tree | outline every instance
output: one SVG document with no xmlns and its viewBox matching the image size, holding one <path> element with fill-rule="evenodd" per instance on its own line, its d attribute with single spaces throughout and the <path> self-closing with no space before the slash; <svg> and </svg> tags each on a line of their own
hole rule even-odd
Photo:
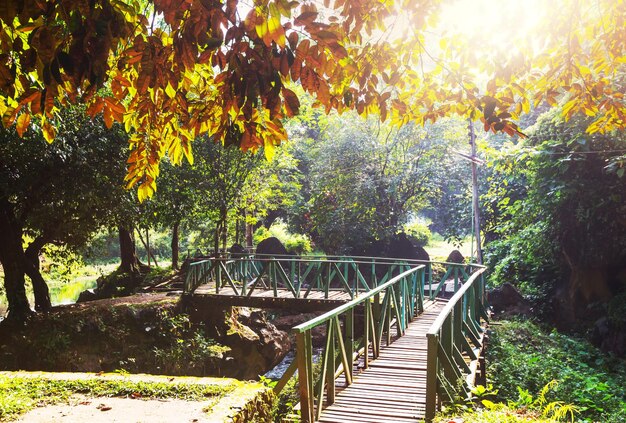
<svg viewBox="0 0 626 423">
<path fill-rule="evenodd" d="M 498 50 L 490 41 L 493 35 L 485 32 L 481 40 L 466 40 L 453 34 L 433 39 L 440 2 L 433 0 L 411 0 L 350 2 L 345 0 L 328 1 L 323 8 L 315 2 L 295 2 L 287 0 L 258 0 L 250 8 L 236 1 L 111 0 L 40 2 L 7 0 L 0 11 L 0 111 L 5 126 L 15 125 L 21 135 L 33 116 L 40 119 L 43 135 L 49 142 L 58 134 L 57 104 L 85 102 L 92 117 L 101 113 L 108 128 L 117 120 L 131 133 L 127 186 L 137 186 L 140 201 L 154 194 L 160 159 L 167 154 L 175 164 L 184 156 L 192 162 L 191 141 L 205 134 L 217 142 L 234 142 L 244 150 L 264 148 L 268 155 L 287 136 L 281 118 L 297 114 L 301 103 L 289 84 L 297 83 L 314 96 L 326 112 L 352 109 L 363 115 L 378 113 L 383 121 L 389 117 L 396 124 L 434 121 L 453 114 L 483 120 L 485 130 L 521 134 L 512 120 L 543 100 L 551 104 L 564 101 L 563 113 L 567 118 L 576 113 L 594 115 L 586 130 L 603 133 L 626 127 L 623 79 L 624 36 L 622 31 L 626 10 L 623 1 L 605 0 L 557 1 L 544 11 L 545 18 L 535 30 L 544 47 L 537 49 L 535 39 L 511 39 L 507 51 Z M 401 19 L 406 25 L 401 34 L 393 30 L 401 27 Z"/>
<path fill-rule="evenodd" d="M 301 140 L 296 143 L 306 180 L 305 194 L 308 204 L 303 206 L 302 217 L 299 223 L 303 229 L 309 231 L 317 244 L 329 253 L 343 253 L 361 251 L 372 239 L 387 239 L 401 230 L 403 225 L 413 216 L 435 202 L 440 195 L 441 187 L 446 181 L 451 161 L 451 152 L 447 146 L 457 145 L 465 133 L 463 123 L 447 120 L 423 129 L 411 124 L 399 129 L 384 125 L 373 119 L 364 122 L 358 117 L 345 114 L 339 117 L 330 117 L 328 125 L 319 132 L 324 134 L 320 139 Z"/>
<path fill-rule="evenodd" d="M 184 163 L 179 166 L 172 166 L 167 160 L 162 169 L 163 173 L 159 190 L 153 199 L 145 205 L 149 208 L 148 214 L 153 214 L 160 225 L 171 228 L 172 234 L 171 244 L 172 260 L 172 269 L 178 269 L 179 255 L 179 242 L 180 230 L 183 223 L 192 221 L 198 209 L 197 203 L 202 196 L 198 189 L 201 182 L 201 176 L 191 165 Z"/>
<path fill-rule="evenodd" d="M 492 189 L 487 198 L 498 198 L 498 212 L 491 223 L 499 237 L 490 247 L 494 277 L 501 281 L 515 282 L 530 292 L 544 296 L 554 296 L 558 302 L 552 311 L 558 313 L 560 323 L 565 323 L 588 313 L 590 303 L 605 302 L 620 289 L 617 274 L 623 270 L 626 257 L 626 226 L 623 217 L 626 210 L 623 195 L 626 189 L 626 180 L 614 162 L 623 159 L 624 134 L 587 134 L 583 131 L 589 124 L 590 119 L 577 119 L 565 122 L 557 109 L 543 114 L 529 131 L 531 135 L 526 143 L 495 156 Z"/>
<path fill-rule="evenodd" d="M 0 260 L 5 270 L 5 284 L 10 317 L 21 318 L 30 312 L 24 289 L 24 274 L 31 278 L 35 297 L 35 309 L 40 310 L 50 309 L 50 300 L 47 286 L 39 271 L 39 256 L 42 248 L 48 243 L 61 244 L 73 247 L 82 245 L 99 227 L 112 221 L 120 196 L 125 194 L 118 184 L 124 173 L 123 163 L 126 139 L 123 133 L 105 128 L 101 121 L 90 121 L 80 109 L 64 110 L 59 136 L 55 143 L 50 145 L 35 131 L 30 130 L 25 134 L 26 140 L 21 140 L 14 130 L 0 130 L 0 224 L 3 235 Z M 24 234 L 34 240 L 24 248 L 22 244 Z"/>
</svg>

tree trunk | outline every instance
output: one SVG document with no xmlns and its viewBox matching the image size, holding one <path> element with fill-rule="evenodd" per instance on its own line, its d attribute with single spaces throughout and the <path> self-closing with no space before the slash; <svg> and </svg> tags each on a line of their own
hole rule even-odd
<svg viewBox="0 0 626 423">
<path fill-rule="evenodd" d="M 139 260 L 136 254 L 135 241 L 133 231 L 119 225 L 118 229 L 120 248 L 120 254 L 121 262 L 119 268 L 122 271 L 128 273 L 138 273 L 140 269 L 140 265 Z"/>
<path fill-rule="evenodd" d="M 35 310 L 45 312 L 51 309 L 51 303 L 48 286 L 46 282 L 43 278 L 40 272 L 40 266 L 39 257 L 41 250 L 47 243 L 46 237 L 40 236 L 30 243 L 24 253 L 25 259 L 25 272 L 31 280 L 35 301 Z"/>
<path fill-rule="evenodd" d="M 236 244 L 240 244 L 240 227 L 241 221 L 240 214 L 237 214 L 236 218 L 235 219 L 235 242 Z"/>
<path fill-rule="evenodd" d="M 172 255 L 172 270 L 178 270 L 179 252 L 179 230 L 180 222 L 177 221 L 173 226 L 172 231 L 171 249 Z"/>
<path fill-rule="evenodd" d="M 227 249 L 227 235 L 228 231 L 227 218 L 228 210 L 224 208 L 221 211 L 221 222 L 222 220 L 221 229 L 221 240 L 222 250 L 225 252 Z"/>
<path fill-rule="evenodd" d="M 246 223 L 245 230 L 245 237 L 246 247 L 250 252 L 253 247 L 253 226 L 252 224 Z"/>
<path fill-rule="evenodd" d="M 0 263 L 2 264 L 4 272 L 4 282 L 8 306 L 8 314 L 7 319 L 22 321 L 26 319 L 32 312 L 25 291 L 25 259 L 22 244 L 22 230 L 20 226 L 13 216 L 11 204 L 6 200 L 0 200 L 0 233 L 3 239 L 0 243 Z"/>
<path fill-rule="evenodd" d="M 48 285 L 41 275 L 39 265 L 39 259 L 37 255 L 35 258 L 27 256 L 24 270 L 30 279 L 32 284 L 35 301 L 35 311 L 46 312 L 52 308 Z"/>
</svg>

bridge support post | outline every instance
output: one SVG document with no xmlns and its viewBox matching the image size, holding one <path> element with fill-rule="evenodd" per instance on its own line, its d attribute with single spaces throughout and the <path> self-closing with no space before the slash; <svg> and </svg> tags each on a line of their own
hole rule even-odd
<svg viewBox="0 0 626 423">
<path fill-rule="evenodd" d="M 438 340 L 435 335 L 427 334 L 427 368 L 426 391 L 425 418 L 426 422 L 431 422 L 435 417 L 437 401 L 437 377 L 438 371 L 437 367 L 438 365 L 437 361 L 438 349 Z"/>
</svg>

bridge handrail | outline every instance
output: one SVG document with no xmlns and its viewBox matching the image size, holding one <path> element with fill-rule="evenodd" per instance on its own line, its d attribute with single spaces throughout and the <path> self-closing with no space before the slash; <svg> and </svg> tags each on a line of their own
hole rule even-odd
<svg viewBox="0 0 626 423">
<path fill-rule="evenodd" d="M 324 388 L 326 388 L 326 402 L 329 406 L 335 400 L 335 378 L 343 372 L 347 385 L 351 384 L 353 377 L 353 363 L 360 355 L 359 351 L 363 351 L 365 368 L 369 367 L 369 350 L 371 345 L 373 358 L 378 358 L 384 331 L 387 335 L 387 345 L 391 340 L 392 313 L 395 317 L 398 336 L 402 336 L 408 324 L 416 315 L 424 311 L 422 284 L 422 274 L 427 266 L 419 265 L 405 271 L 347 303 L 291 329 L 296 334 L 296 357 L 273 390 L 279 393 L 297 369 L 298 375 L 302 422 L 313 422 L 319 419 L 324 399 Z M 326 346 L 323 353 L 321 373 L 316 385 L 314 380 L 311 330 L 326 323 Z M 364 305 L 362 346 L 355 349 L 354 323 L 355 315 L 354 311 L 358 305 Z M 344 314 L 343 328 L 338 319 Z"/>
<path fill-rule="evenodd" d="M 227 284 L 235 291 L 236 295 L 247 295 L 260 283 L 267 287 L 260 277 L 269 277 L 269 285 L 276 291 L 278 283 L 284 284 L 286 288 L 290 289 L 296 298 L 300 297 L 300 288 L 303 287 L 301 277 L 306 278 L 307 274 L 319 278 L 322 270 L 319 266 L 328 266 L 330 278 L 335 280 L 349 293 L 352 298 L 361 291 L 368 291 L 373 287 L 384 282 L 403 269 L 410 266 L 406 261 L 394 262 L 390 260 L 355 261 L 351 258 L 345 257 L 335 260 L 317 256 L 310 259 L 291 256 L 277 256 L 268 255 L 263 257 L 252 256 L 233 258 L 222 257 L 212 258 L 190 263 L 184 285 L 184 294 L 191 294 L 200 285 L 207 282 L 211 275 L 216 276 L 216 293 L 219 293 L 221 286 Z M 327 298 L 331 280 L 321 286 L 316 286 L 316 290 L 324 290 Z M 356 280 L 351 280 L 352 286 L 349 286 L 348 275 L 351 271 L 356 276 Z M 378 271 L 378 266 L 384 266 L 385 275 L 381 276 Z M 308 264 L 303 273 L 299 264 Z M 309 286 L 304 295 L 308 296 L 311 289 Z M 362 267 L 368 265 L 366 273 Z M 229 263 L 234 266 L 228 268 Z M 366 278 L 366 274 L 371 277 Z"/>
<path fill-rule="evenodd" d="M 471 391 L 467 380 L 462 383 L 458 381 L 475 375 L 476 367 L 482 345 L 480 340 L 481 324 L 481 318 L 488 319 L 485 308 L 486 302 L 486 296 L 484 274 L 486 267 L 478 268 L 452 297 L 437 317 L 427 332 L 427 370 L 426 393 L 426 421 L 430 421 L 434 418 L 438 397 L 448 401 L 453 401 L 455 396 L 461 394 L 467 396 Z"/>
<path fill-rule="evenodd" d="M 390 286 L 396 284 L 401 279 L 421 269 L 425 269 L 425 266 L 422 265 L 408 270 L 362 295 L 334 309 L 292 328 L 292 332 L 300 333 L 309 330 L 326 322 L 332 318 L 337 316 L 367 300 L 369 300 Z"/>
</svg>

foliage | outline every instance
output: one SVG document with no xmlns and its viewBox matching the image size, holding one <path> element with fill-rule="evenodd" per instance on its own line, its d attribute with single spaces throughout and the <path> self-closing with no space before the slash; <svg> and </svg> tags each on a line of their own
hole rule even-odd
<svg viewBox="0 0 626 423">
<path fill-rule="evenodd" d="M 511 423 L 524 422 L 545 422 L 574 421 L 574 416 L 578 411 L 575 406 L 558 401 L 547 402 L 546 394 L 558 384 L 554 381 L 550 381 L 534 398 L 528 391 L 518 388 L 521 398 L 517 401 L 510 401 L 506 404 L 492 401 L 488 398 L 498 395 L 498 390 L 494 390 L 492 384 L 486 387 L 479 385 L 472 389 L 472 401 L 467 404 L 453 404 L 445 408 L 443 421 L 441 417 L 435 420 L 436 422 L 457 423 L 457 419 L 450 420 L 444 416 L 456 416 L 460 414 L 460 422 L 476 423 L 505 422 Z"/>
<path fill-rule="evenodd" d="M 142 382 L 120 379 L 95 378 L 87 379 L 65 380 L 49 379 L 45 377 L 19 377 L 6 374 L 0 374 L 0 418 L 4 421 L 13 419 L 31 409 L 41 405 L 68 402 L 71 396 L 77 393 L 95 397 L 100 396 L 117 396 L 124 397 L 128 396 L 148 398 L 177 398 L 189 400 L 202 400 L 218 398 L 233 390 L 236 386 L 224 384 L 217 385 L 158 382 Z"/>
<path fill-rule="evenodd" d="M 205 336 L 201 328 L 194 328 L 186 314 L 172 314 L 163 310 L 158 316 L 155 328 L 162 342 L 163 346 L 154 347 L 153 351 L 157 365 L 166 374 L 181 374 L 197 368 L 203 374 L 208 360 L 216 358 L 222 358 L 223 353 L 230 349 L 220 345 L 213 340 Z"/>
<path fill-rule="evenodd" d="M 328 111 L 352 109 L 363 115 L 378 113 L 383 121 L 389 116 L 394 123 L 434 121 L 444 115 L 480 116 L 486 130 L 520 134 L 512 120 L 530 109 L 531 103 L 564 101 L 564 116 L 580 113 L 595 115 L 588 132 L 605 132 L 624 127 L 624 99 L 619 76 L 623 68 L 624 38 L 621 30 L 626 11 L 623 2 L 610 0 L 574 2 L 562 0 L 539 12 L 543 19 L 522 38 L 513 36 L 498 47 L 487 30 L 478 38 L 464 38 L 452 32 L 437 37 L 439 2 L 406 0 L 358 3 L 341 0 L 330 1 L 320 10 L 315 3 L 280 0 L 265 1 L 248 8 L 236 0 L 225 2 L 120 1 L 100 0 L 92 4 L 77 2 L 54 3 L 44 8 L 11 0 L 1 9 L 0 110 L 5 127 L 15 124 L 20 135 L 28 131 L 33 115 L 48 142 L 61 132 L 55 117 L 59 104 L 85 102 L 92 117 L 101 113 L 108 128 L 119 121 L 131 134 L 127 185 L 139 184 L 140 201 L 154 194 L 160 161 L 166 153 L 177 164 L 185 157 L 192 162 L 191 141 L 205 134 L 220 142 L 239 145 L 243 150 L 263 148 L 268 156 L 286 136 L 281 118 L 297 114 L 301 103 L 289 84 L 297 82 Z"/>
<path fill-rule="evenodd" d="M 488 351 L 488 366 L 493 383 L 498 387 L 498 398 L 505 401 L 510 401 L 517 406 L 523 406 L 535 402 L 527 392 L 540 392 L 553 380 L 559 383 L 549 385 L 556 400 L 576 406 L 580 413 L 579 418 L 584 421 L 621 422 L 626 416 L 626 365 L 618 359 L 608 357 L 586 341 L 548 330 L 528 321 L 502 321 L 494 328 Z"/>
<path fill-rule="evenodd" d="M 603 269 L 623 263 L 626 247 L 624 243 L 626 227 L 621 220 L 625 212 L 623 194 L 626 188 L 626 180 L 609 165 L 619 158 L 619 151 L 624 141 L 623 134 L 589 135 L 583 132 L 589 120 L 574 119 L 564 123 L 556 109 L 542 115 L 534 126 L 528 130 L 532 137 L 517 146 L 505 145 L 499 153 L 494 150 L 487 152 L 491 158 L 490 191 L 482 197 L 490 211 L 487 226 L 492 235 L 490 239 L 499 239 L 487 246 L 487 263 L 495 268 L 492 278 L 496 285 L 505 282 L 515 283 L 527 292 L 545 297 L 571 272 L 592 268 Z"/>
<path fill-rule="evenodd" d="M 51 242 L 80 247 L 102 224 L 111 224 L 121 199 L 124 195 L 119 183 L 124 173 L 122 161 L 125 153 L 124 136 L 115 130 L 107 130 L 99 120 L 93 121 L 87 119 L 81 109 L 66 109 L 61 115 L 63 122 L 59 128 L 61 132 L 54 144 L 48 145 L 39 134 L 29 133 L 25 143 L 13 130 L 0 130 L 0 195 L 4 198 L 9 198 L 14 210 L 31 239 L 43 238 L 46 244 Z"/>
<path fill-rule="evenodd" d="M 301 120 L 291 126 L 296 141 L 294 156 L 298 159 L 302 173 L 306 176 L 302 191 L 302 199 L 293 223 L 311 236 L 317 246 L 329 254 L 354 253 L 363 250 L 372 240 L 388 238 L 401 230 L 403 225 L 418 211 L 436 201 L 446 180 L 451 160 L 448 147 L 461 141 L 458 121 L 446 120 L 425 129 L 410 125 L 397 129 L 370 118 L 364 122 L 354 115 L 346 114 L 340 116 L 331 116 L 320 122 Z M 308 114 L 309 110 L 304 106 L 303 111 Z"/>
<path fill-rule="evenodd" d="M 269 230 L 262 226 L 257 229 L 253 235 L 253 242 L 256 245 L 263 240 L 270 237 L 277 237 L 285 247 L 288 252 L 295 254 L 303 254 L 310 253 L 312 249 L 311 241 L 308 236 L 301 234 L 294 234 L 289 231 L 287 226 L 283 221 L 278 221 L 271 226 Z"/>
<path fill-rule="evenodd" d="M 407 236 L 413 243 L 413 244 L 421 247 L 425 247 L 430 241 L 432 235 L 430 230 L 427 225 L 422 223 L 417 220 L 415 220 L 406 224 L 403 229 Z"/>
</svg>

